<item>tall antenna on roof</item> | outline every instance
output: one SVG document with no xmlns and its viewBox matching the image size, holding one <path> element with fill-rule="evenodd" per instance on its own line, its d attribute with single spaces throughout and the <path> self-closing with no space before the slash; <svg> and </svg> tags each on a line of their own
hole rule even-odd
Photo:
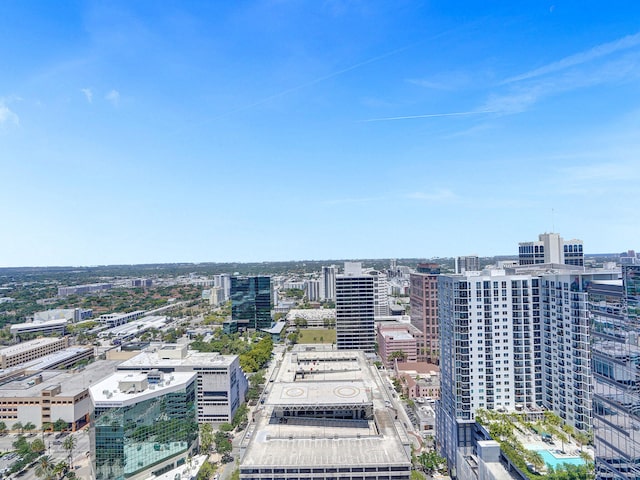
<svg viewBox="0 0 640 480">
<path fill-rule="evenodd" d="M 554 208 L 552 208 L 552 232 L 555 233 L 555 225 L 554 212 Z"/>
</svg>

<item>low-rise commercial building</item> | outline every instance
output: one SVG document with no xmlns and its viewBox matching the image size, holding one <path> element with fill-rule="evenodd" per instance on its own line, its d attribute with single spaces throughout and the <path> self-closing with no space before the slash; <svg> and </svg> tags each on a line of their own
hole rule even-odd
<svg viewBox="0 0 640 480">
<path fill-rule="evenodd" d="M 410 333 L 412 329 L 416 329 L 411 324 L 393 323 L 381 323 L 377 325 L 377 333 L 378 353 L 385 365 L 389 368 L 393 365 L 395 360 L 417 362 L 417 339 Z"/>
<path fill-rule="evenodd" d="M 72 431 L 87 424 L 91 408 L 88 389 L 97 379 L 103 378 L 115 370 L 115 362 L 102 361 L 91 364 L 83 370 L 74 372 L 52 371 L 44 371 L 37 374 L 19 378 L 2 385 L 0 389 L 0 419 L 10 428 L 17 422 L 34 424 L 37 429 L 41 429 L 42 425 L 48 423 L 53 423 L 62 419 Z"/>
<path fill-rule="evenodd" d="M 21 336 L 37 334 L 42 334 L 46 335 L 57 334 L 63 335 L 66 334 L 66 327 L 68 323 L 68 319 L 60 319 L 58 320 L 53 320 L 38 322 L 26 322 L 24 323 L 11 325 L 10 332 L 14 338 L 21 338 Z"/>
<path fill-rule="evenodd" d="M 305 346 L 304 350 L 286 354 L 261 401 L 261 406 L 256 412 L 241 442 L 240 479 L 247 480 L 280 478 L 285 479 L 344 479 L 348 480 L 381 479 L 409 480 L 411 471 L 411 441 L 391 405 L 389 393 L 376 369 L 371 367 L 363 352 L 326 350 Z"/>
<path fill-rule="evenodd" d="M 403 386 L 404 393 L 408 398 L 415 399 L 425 398 L 436 399 L 440 399 L 440 379 L 439 366 L 422 362 L 396 362 L 394 369 L 395 375 L 400 379 Z"/>
<path fill-rule="evenodd" d="M 215 353 L 205 353 L 189 350 L 186 344 L 168 344 L 159 348 L 155 347 L 143 352 L 119 365 L 118 370 L 123 371 L 131 371 L 148 372 L 155 370 L 166 373 L 183 372 L 195 372 L 198 376 L 198 388 L 197 409 L 199 422 L 214 423 L 231 422 L 237 409 L 244 401 L 248 385 L 246 377 L 239 365 L 239 357 L 235 355 L 222 355 Z"/>
<path fill-rule="evenodd" d="M 331 326 L 335 326 L 336 316 L 336 310 L 327 308 L 328 309 L 293 309 L 289 310 L 286 316 L 286 320 L 291 324 L 295 324 L 297 320 L 306 322 L 306 327 L 314 327 L 325 328 Z"/>
<path fill-rule="evenodd" d="M 61 338 L 40 338 L 20 343 L 0 349 L 0 369 L 5 369 L 20 364 L 22 364 L 68 347 L 68 337 Z"/>
</svg>

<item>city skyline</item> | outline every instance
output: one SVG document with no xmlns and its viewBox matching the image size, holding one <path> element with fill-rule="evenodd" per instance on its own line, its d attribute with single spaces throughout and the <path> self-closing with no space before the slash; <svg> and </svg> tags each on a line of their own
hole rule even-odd
<svg viewBox="0 0 640 480">
<path fill-rule="evenodd" d="M 640 6 L 630 1 L 609 9 L 573 2 L 567 4 L 487 5 L 471 2 L 443 5 L 415 2 L 248 2 L 242 5 L 192 2 L 82 2 L 60 5 L 39 1 L 0 4 L 0 56 L 6 68 L 0 79 L 0 155 L 3 234 L 0 238 L 0 267 L 365 258 L 412 258 L 517 255 L 519 242 L 534 240 L 540 232 L 558 232 L 566 239 L 583 239 L 585 253 L 615 253 L 634 248 L 640 229 L 632 220 L 638 200 L 640 99 L 640 33 L 636 21 Z"/>
</svg>

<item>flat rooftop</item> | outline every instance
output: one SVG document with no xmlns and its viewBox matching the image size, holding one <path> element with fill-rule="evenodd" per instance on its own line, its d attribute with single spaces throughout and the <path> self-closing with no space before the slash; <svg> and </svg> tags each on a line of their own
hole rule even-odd
<svg viewBox="0 0 640 480">
<path fill-rule="evenodd" d="M 381 334 L 386 338 L 393 340 L 412 340 L 415 338 L 409 333 L 400 331 L 386 330 L 387 331 L 382 331 Z"/>
<path fill-rule="evenodd" d="M 182 366 L 186 367 L 195 366 L 222 367 L 229 367 L 237 357 L 236 355 L 223 355 L 214 352 L 210 353 L 189 350 L 185 358 L 177 359 L 162 359 L 159 355 L 159 351 L 153 351 L 149 350 L 143 352 L 120 364 L 119 369 L 124 370 L 164 367 L 175 367 Z"/>
<path fill-rule="evenodd" d="M 377 370 L 370 365 L 362 352 L 341 352 L 319 348 L 289 353 L 280 361 L 265 393 L 265 403 L 258 408 L 241 443 L 241 468 L 310 467 L 363 466 L 394 466 L 410 468 L 410 439 L 400 422 L 396 420 L 389 392 Z M 356 420 L 335 418 L 289 417 L 284 421 L 273 413 L 284 405 L 294 405 L 299 409 L 309 404 L 311 410 L 337 402 L 356 408 L 364 403 L 373 406 L 373 418 Z M 308 371 L 301 380 L 300 369 Z"/>
<path fill-rule="evenodd" d="M 10 346 L 0 349 L 0 355 L 12 356 L 21 353 L 37 348 L 41 347 L 58 342 L 62 339 L 60 338 L 47 337 L 43 338 L 40 338 L 20 343 L 15 345 Z"/>
<path fill-rule="evenodd" d="M 91 387 L 90 392 L 92 398 L 97 407 L 99 403 L 108 404 L 111 406 L 124 406 L 183 389 L 197 377 L 197 374 L 192 372 L 176 372 L 164 375 L 163 381 L 157 384 L 149 384 L 145 390 L 134 392 L 124 392 L 120 390 L 120 382 L 139 382 L 147 378 L 146 374 L 118 371 Z"/>
<path fill-rule="evenodd" d="M 40 329 L 51 328 L 60 326 L 64 326 L 69 322 L 65 319 L 60 320 L 52 320 L 41 322 L 30 322 L 18 324 L 11 325 L 10 330 L 12 332 L 34 329 Z"/>
<path fill-rule="evenodd" d="M 313 404 L 314 406 L 327 405 L 363 404 L 372 402 L 370 391 L 372 387 L 360 381 L 342 382 L 317 382 L 295 381 L 297 382 L 274 383 L 266 402 L 271 405 L 300 405 Z"/>
<path fill-rule="evenodd" d="M 6 383 L 0 387 L 0 397 L 4 398 L 9 397 L 39 397 L 43 391 L 54 387 L 60 385 L 61 389 L 59 396 L 72 396 L 76 395 L 115 371 L 118 361 L 112 361 L 104 360 L 94 362 L 90 364 L 82 370 L 77 370 L 72 372 L 49 370 L 23 378 Z M 36 383 L 40 376 L 42 379 L 42 383 Z"/>
<path fill-rule="evenodd" d="M 293 320 L 298 317 L 304 319 L 318 320 L 331 319 L 335 319 L 336 315 L 336 309 L 291 309 L 287 315 L 287 320 Z"/>
<path fill-rule="evenodd" d="M 76 346 L 74 347 L 70 347 L 47 355 L 31 361 L 24 364 L 28 371 L 39 371 L 48 369 L 55 365 L 71 359 L 81 354 L 85 354 L 93 352 L 93 347 L 88 347 Z"/>
<path fill-rule="evenodd" d="M 130 334 L 134 334 L 143 329 L 155 328 L 159 329 L 166 324 L 166 316 L 150 316 L 135 320 L 134 320 L 119 326 L 114 327 L 105 331 L 103 334 L 112 334 L 115 336 L 125 336 Z"/>
</svg>

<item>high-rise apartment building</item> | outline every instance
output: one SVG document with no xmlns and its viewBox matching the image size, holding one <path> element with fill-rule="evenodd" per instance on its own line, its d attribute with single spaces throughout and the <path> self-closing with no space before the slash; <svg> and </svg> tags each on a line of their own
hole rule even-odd
<svg viewBox="0 0 640 480">
<path fill-rule="evenodd" d="M 540 276 L 541 311 L 543 327 L 542 335 L 543 355 L 542 387 L 543 397 L 542 405 L 560 416 L 565 422 L 579 430 L 587 431 L 591 429 L 592 397 L 592 386 L 589 343 L 589 321 L 587 295 L 587 286 L 595 280 L 611 280 L 617 278 L 619 272 L 583 273 L 579 270 L 565 272 L 547 273 Z"/>
<path fill-rule="evenodd" d="M 305 291 L 308 301 L 316 301 L 320 300 L 320 286 L 321 282 L 316 279 L 308 279 L 305 284 Z"/>
<path fill-rule="evenodd" d="M 375 270 L 370 270 L 366 272 L 374 278 L 374 317 L 388 316 L 390 314 L 388 296 L 388 285 L 386 273 Z"/>
<path fill-rule="evenodd" d="M 575 239 L 565 241 L 558 233 L 545 233 L 539 235 L 539 240 L 531 242 L 523 242 L 519 243 L 519 264 L 524 265 L 547 264 L 563 264 L 577 266 L 584 266 L 583 241 Z"/>
<path fill-rule="evenodd" d="M 462 274 L 466 272 L 476 271 L 480 271 L 480 266 L 479 257 L 475 255 L 468 256 L 460 256 L 455 258 L 455 274 Z"/>
<path fill-rule="evenodd" d="M 332 266 L 322 266 L 321 287 L 321 299 L 326 300 L 335 301 L 336 297 L 336 268 L 333 264 Z"/>
<path fill-rule="evenodd" d="M 471 447 L 475 414 L 477 409 L 513 411 L 548 409 L 560 416 L 567 424 L 584 431 L 591 430 L 591 372 L 590 368 L 587 288 L 592 282 L 614 280 L 618 275 L 618 271 L 605 269 L 585 271 L 568 266 L 555 265 L 553 270 L 535 267 L 519 267 L 508 273 L 497 269 L 459 275 L 440 275 L 438 281 L 441 357 L 441 399 L 437 413 L 438 436 L 441 450 L 452 466 L 456 462 L 456 449 Z"/>
<path fill-rule="evenodd" d="M 535 390 L 534 322 L 540 323 L 539 316 L 535 319 L 532 290 L 534 286 L 530 275 L 507 275 L 501 270 L 468 272 L 464 275 L 439 275 L 438 280 L 438 300 L 439 304 L 441 356 L 440 360 L 441 380 L 441 397 L 436 413 L 437 436 L 442 454 L 446 457 L 451 467 L 455 466 L 457 449 L 473 447 L 473 429 L 476 409 L 515 411 L 518 404 L 522 408 L 541 404 L 541 394 Z"/>
<path fill-rule="evenodd" d="M 640 330 L 640 265 L 622 266 L 622 282 L 593 282 L 588 288 L 590 313 L 592 321 L 590 333 L 593 376 L 593 427 L 595 451 L 596 478 L 604 480 L 636 480 L 640 477 L 640 379 L 638 367 L 640 360 L 639 334 Z"/>
<path fill-rule="evenodd" d="M 336 341 L 338 350 L 363 350 L 369 352 L 375 351 L 375 341 L 374 318 L 375 309 L 374 304 L 374 276 L 362 272 L 362 268 L 358 269 L 356 264 L 350 264 L 349 266 L 345 265 L 345 274 L 336 276 Z"/>
<path fill-rule="evenodd" d="M 230 292 L 232 304 L 232 320 L 237 322 L 240 328 L 262 329 L 271 327 L 271 280 L 269 276 L 253 276 L 249 277 L 231 276 L 231 283 Z"/>
<path fill-rule="evenodd" d="M 214 282 L 214 286 L 221 288 L 223 293 L 222 295 L 223 301 L 227 301 L 230 297 L 230 288 L 231 282 L 229 274 L 220 274 L 213 277 Z"/>
<path fill-rule="evenodd" d="M 440 348 L 439 344 L 438 303 L 438 285 L 437 280 L 440 273 L 440 266 L 436 264 L 418 264 L 416 273 L 410 274 L 410 315 L 412 325 L 421 331 L 423 336 L 418 338 L 418 360 L 436 364 L 439 362 L 439 356 Z"/>
</svg>

